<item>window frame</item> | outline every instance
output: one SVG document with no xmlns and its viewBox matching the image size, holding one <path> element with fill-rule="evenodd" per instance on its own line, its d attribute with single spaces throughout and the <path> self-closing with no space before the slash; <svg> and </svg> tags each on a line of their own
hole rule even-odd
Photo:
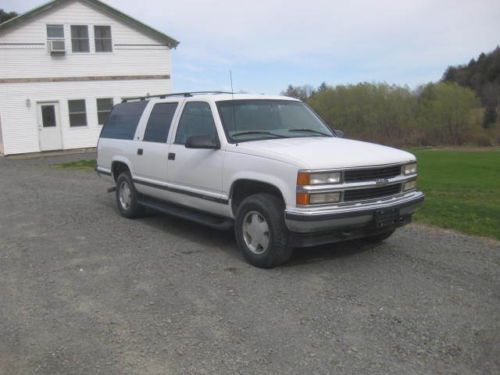
<svg viewBox="0 0 500 375">
<path fill-rule="evenodd" d="M 95 99 L 96 107 L 97 121 L 97 125 L 101 127 L 105 124 L 103 123 L 102 125 L 99 121 L 99 112 L 106 112 L 104 111 L 99 111 L 99 106 L 98 104 L 99 100 L 105 100 L 103 99 L 110 100 L 111 100 L 111 107 L 109 111 L 105 111 L 108 112 L 108 118 L 112 111 L 115 104 L 114 97 L 98 97 Z"/>
<path fill-rule="evenodd" d="M 112 29 L 111 25 L 106 25 L 94 24 L 96 25 L 92 25 L 93 33 L 94 45 L 94 49 L 95 53 L 100 53 L 98 54 L 105 53 L 112 53 L 114 52 L 113 39 Z M 98 51 L 97 48 L 97 40 L 108 40 L 108 38 L 96 38 L 96 27 L 108 27 L 110 32 L 110 36 L 109 38 L 111 50 L 109 51 Z"/>
<path fill-rule="evenodd" d="M 175 132 L 171 141 L 172 145 L 185 146 L 185 143 L 177 143 L 176 141 L 177 137 L 180 127 L 183 116 L 187 106 L 191 103 L 203 103 L 207 104 L 209 108 L 211 113 L 215 131 L 216 137 L 216 141 L 221 145 L 219 130 L 217 129 L 217 125 L 215 113 L 210 102 L 203 100 L 191 100 L 189 101 L 185 101 L 179 114 L 176 123 Z"/>
<path fill-rule="evenodd" d="M 83 24 L 70 24 L 69 27 L 70 31 L 71 51 L 74 54 L 89 54 L 92 52 L 91 50 L 89 25 Z M 88 51 L 75 51 L 74 49 L 73 40 L 87 40 L 88 44 Z M 73 38 L 73 32 L 72 28 L 75 27 L 85 27 L 87 30 L 87 38 Z"/>
<path fill-rule="evenodd" d="M 71 129 L 88 128 L 89 126 L 87 111 L 87 106 L 86 99 L 79 98 L 77 99 L 69 99 L 67 100 L 68 112 L 69 128 Z M 71 125 L 71 115 L 74 114 L 83 114 L 81 113 L 85 114 L 85 125 Z M 83 112 L 71 112 L 70 107 L 70 102 L 74 102 L 75 101 L 83 101 L 85 111 Z"/>
</svg>

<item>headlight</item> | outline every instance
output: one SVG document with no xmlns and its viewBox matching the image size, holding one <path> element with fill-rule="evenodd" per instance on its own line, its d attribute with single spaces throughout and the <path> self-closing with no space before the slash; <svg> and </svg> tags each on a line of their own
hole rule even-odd
<svg viewBox="0 0 500 375">
<path fill-rule="evenodd" d="M 417 172 L 417 165 L 416 163 L 412 163 L 403 166 L 403 171 L 404 175 L 409 175 L 416 174 Z"/>
<path fill-rule="evenodd" d="M 299 172 L 297 180 L 297 184 L 302 186 L 307 185 L 314 185 L 335 184 L 339 184 L 341 181 L 341 172 L 321 172 L 317 173 Z"/>
<path fill-rule="evenodd" d="M 404 184 L 403 189 L 404 192 L 417 189 L 416 188 L 416 180 L 411 180 L 413 181 L 409 181 Z"/>
</svg>

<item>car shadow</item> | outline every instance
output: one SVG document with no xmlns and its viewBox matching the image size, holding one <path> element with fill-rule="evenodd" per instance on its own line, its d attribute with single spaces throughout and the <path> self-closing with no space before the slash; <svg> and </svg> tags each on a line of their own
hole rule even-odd
<svg viewBox="0 0 500 375">
<path fill-rule="evenodd" d="M 233 230 L 222 231 L 214 229 L 189 221 L 166 215 L 152 211 L 147 211 L 140 219 L 143 223 L 158 230 L 167 232 L 174 236 L 188 239 L 201 246 L 205 246 L 223 251 L 230 256 L 238 259 L 242 262 L 246 262 L 238 250 Z M 316 262 L 324 262 L 346 257 L 349 257 L 373 250 L 381 244 L 375 245 L 360 239 L 312 247 L 302 248 L 295 248 L 291 259 L 281 267 L 294 267 L 308 264 Z"/>
</svg>

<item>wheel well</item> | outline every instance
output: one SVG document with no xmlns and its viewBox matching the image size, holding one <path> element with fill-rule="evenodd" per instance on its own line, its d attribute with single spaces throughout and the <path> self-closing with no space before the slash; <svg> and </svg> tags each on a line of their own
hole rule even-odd
<svg viewBox="0 0 500 375">
<path fill-rule="evenodd" d="M 236 214 L 237 209 L 240 204 L 243 200 L 249 196 L 260 193 L 266 193 L 274 195 L 280 199 L 284 202 L 283 196 L 280 190 L 274 185 L 258 181 L 244 179 L 246 180 L 239 180 L 233 183 L 231 190 L 231 202 L 233 214 Z"/>
<path fill-rule="evenodd" d="M 130 170 L 128 166 L 125 163 L 116 161 L 112 163 L 112 174 L 114 178 L 115 182 L 116 181 L 119 175 L 124 172 L 129 171 L 130 173 Z"/>
</svg>

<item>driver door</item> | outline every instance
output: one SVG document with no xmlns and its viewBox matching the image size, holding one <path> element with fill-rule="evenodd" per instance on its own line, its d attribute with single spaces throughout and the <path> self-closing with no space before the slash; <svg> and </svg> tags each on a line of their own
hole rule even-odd
<svg viewBox="0 0 500 375">
<path fill-rule="evenodd" d="M 213 211 L 222 211 L 223 203 L 227 198 L 222 193 L 222 176 L 224 152 L 220 149 L 210 149 L 186 148 L 186 142 L 189 137 L 196 136 L 209 136 L 218 141 L 218 136 L 210 103 L 202 101 L 187 101 L 184 106 L 176 131 L 175 137 L 169 149 L 167 174 L 169 183 L 175 191 L 176 201 L 187 206 Z"/>
</svg>

